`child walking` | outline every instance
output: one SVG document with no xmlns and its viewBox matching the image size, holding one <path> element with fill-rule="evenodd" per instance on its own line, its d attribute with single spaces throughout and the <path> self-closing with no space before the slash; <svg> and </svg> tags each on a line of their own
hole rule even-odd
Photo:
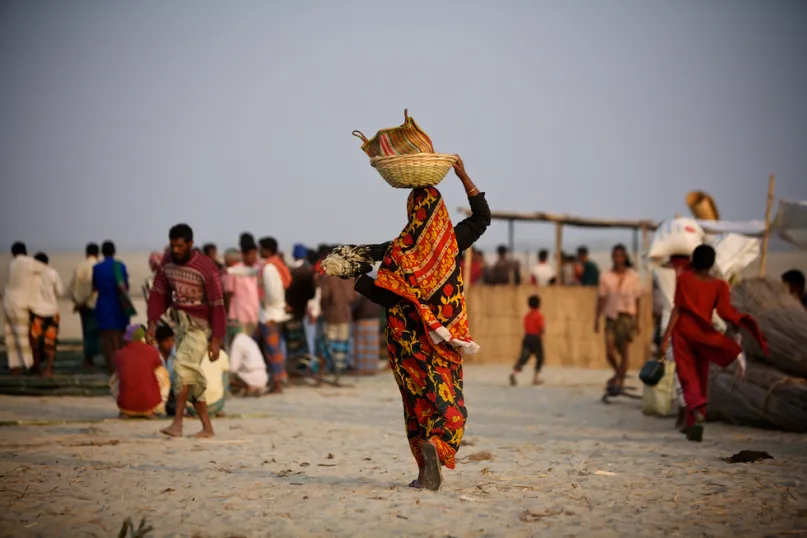
<svg viewBox="0 0 807 538">
<path fill-rule="evenodd" d="M 676 365 L 676 369 L 686 403 L 685 434 L 690 441 L 701 442 L 703 435 L 703 423 L 705 419 L 708 389 L 709 365 L 711 361 L 724 368 L 739 358 L 741 369 L 744 369 L 742 351 L 737 339 L 729 337 L 715 329 L 712 323 L 713 310 L 727 323 L 748 330 L 761 344 L 763 352 L 767 354 L 767 344 L 754 319 L 749 315 L 738 312 L 731 304 L 728 284 L 710 275 L 716 256 L 714 249 L 707 245 L 699 245 L 692 254 L 691 269 L 684 271 L 678 276 L 675 291 L 674 307 L 663 338 L 661 350 L 665 353 L 671 342 Z"/>
<path fill-rule="evenodd" d="M 535 375 L 534 373 L 533 385 L 539 385 L 543 383 L 540 374 L 543 365 L 544 357 L 544 353 L 542 339 L 545 329 L 545 322 L 542 314 L 540 310 L 540 297 L 537 295 L 533 295 L 528 298 L 529 311 L 524 318 L 524 325 L 525 333 L 522 344 L 522 349 L 521 354 L 510 376 L 510 383 L 513 387 L 517 385 L 517 377 L 532 355 L 536 357 Z"/>
</svg>

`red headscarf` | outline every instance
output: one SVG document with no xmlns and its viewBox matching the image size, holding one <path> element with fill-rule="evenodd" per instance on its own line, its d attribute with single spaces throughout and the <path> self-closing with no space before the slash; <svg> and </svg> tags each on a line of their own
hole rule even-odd
<svg viewBox="0 0 807 538">
<path fill-rule="evenodd" d="M 433 187 L 413 189 L 407 203 L 408 225 L 391 244 L 382 262 L 376 281 L 377 286 L 391 291 L 415 305 L 424 327 L 439 355 L 446 360 L 457 363 L 461 362 L 460 348 L 473 353 L 480 348 L 472 339 L 468 327 L 467 311 L 463 291 L 463 280 L 460 266 L 457 262 L 459 251 L 451 220 L 439 191 Z"/>
</svg>

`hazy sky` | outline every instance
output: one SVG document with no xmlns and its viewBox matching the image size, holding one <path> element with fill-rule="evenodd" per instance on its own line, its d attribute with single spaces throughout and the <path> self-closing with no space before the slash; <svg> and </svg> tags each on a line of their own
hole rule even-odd
<svg viewBox="0 0 807 538">
<path fill-rule="evenodd" d="M 807 200 L 807 1 L 687 0 L 495 1 L 275 1 L 56 1 L 0 2 L 0 244 L 23 239 L 34 249 L 74 249 L 91 240 L 113 239 L 125 250 L 163 247 L 169 225 L 186 220 L 202 239 L 235 246 L 240 231 L 276 236 L 287 250 L 290 242 L 367 242 L 391 239 L 404 225 L 406 192 L 390 189 L 372 168 L 351 131 L 358 128 L 368 134 L 401 123 L 405 107 L 433 139 L 437 152 L 459 153 L 494 209 L 563 212 L 583 216 L 661 219 L 686 210 L 683 199 L 688 190 L 701 189 L 713 194 L 726 219 L 763 218 L 768 174 L 776 173 L 778 197 Z M 518 225 L 518 242 L 550 245 L 553 231 L 548 225 Z M 467 201 L 453 173 L 440 187 L 453 211 Z M 568 231 L 569 242 L 628 239 L 617 232 Z M 484 246 L 505 240 L 507 226 L 498 223 L 484 236 Z"/>
</svg>

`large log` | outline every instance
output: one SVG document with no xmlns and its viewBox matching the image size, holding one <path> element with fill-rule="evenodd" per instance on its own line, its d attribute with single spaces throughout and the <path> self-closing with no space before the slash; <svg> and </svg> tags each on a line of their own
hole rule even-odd
<svg viewBox="0 0 807 538">
<path fill-rule="evenodd" d="M 731 293 L 732 302 L 738 310 L 751 314 L 757 321 L 767 341 L 769 352 L 767 357 L 763 356 L 757 343 L 746 334 L 743 339 L 746 354 L 749 358 L 768 363 L 783 371 L 799 377 L 807 377 L 807 310 L 793 297 L 785 291 L 781 283 L 773 279 L 754 278 L 743 280 L 734 286 Z"/>
<path fill-rule="evenodd" d="M 770 366 L 749 361 L 746 380 L 738 380 L 734 374 L 736 363 L 726 370 L 713 365 L 710 370 L 710 385 L 707 418 L 711 420 L 721 420 L 733 424 L 778 429 L 795 432 L 807 432 L 807 380 L 782 373 Z"/>
</svg>

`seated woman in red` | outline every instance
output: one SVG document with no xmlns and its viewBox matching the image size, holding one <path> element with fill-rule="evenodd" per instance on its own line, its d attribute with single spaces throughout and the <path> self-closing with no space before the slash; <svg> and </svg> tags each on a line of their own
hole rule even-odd
<svg viewBox="0 0 807 538">
<path fill-rule="evenodd" d="M 722 367 L 728 366 L 741 354 L 742 349 L 737 341 L 716 330 L 711 323 L 713 310 L 727 323 L 748 330 L 761 344 L 763 351 L 767 354 L 767 344 L 754 319 L 749 315 L 740 313 L 731 305 L 729 288 L 726 282 L 709 275 L 715 261 L 715 250 L 709 245 L 699 245 L 692 254 L 691 270 L 682 272 L 677 278 L 674 307 L 662 343 L 662 351 L 666 351 L 671 341 L 678 376 L 686 404 L 686 436 L 691 441 L 702 442 L 708 390 L 709 365 L 710 361 Z"/>
</svg>

